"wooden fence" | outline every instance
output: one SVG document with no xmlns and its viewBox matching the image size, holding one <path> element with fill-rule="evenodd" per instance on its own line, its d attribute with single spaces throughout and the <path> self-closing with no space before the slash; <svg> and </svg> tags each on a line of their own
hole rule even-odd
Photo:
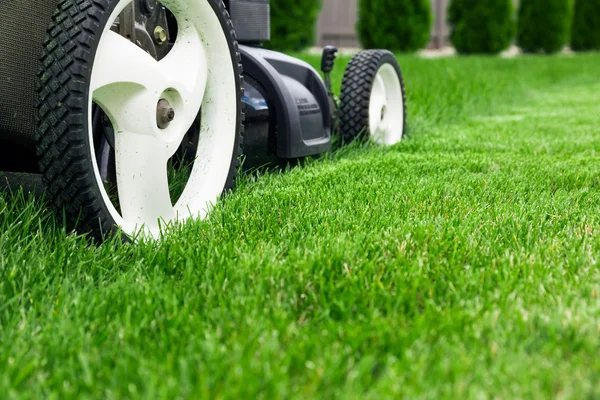
<svg viewBox="0 0 600 400">
<path fill-rule="evenodd" d="M 356 32 L 356 25 L 358 13 L 358 0 L 324 0 L 324 5 L 323 10 L 319 19 L 317 31 L 318 45 L 331 44 L 341 47 L 360 47 Z M 448 0 L 431 0 L 434 17 L 434 22 L 432 28 L 432 39 L 429 47 L 434 48 L 445 47 L 448 43 L 449 29 L 446 23 L 446 13 Z"/>
</svg>

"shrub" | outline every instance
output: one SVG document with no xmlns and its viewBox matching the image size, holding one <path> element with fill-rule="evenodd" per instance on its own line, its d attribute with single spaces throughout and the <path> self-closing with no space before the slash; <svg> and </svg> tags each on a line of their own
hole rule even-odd
<svg viewBox="0 0 600 400">
<path fill-rule="evenodd" d="M 300 51 L 314 44 L 315 40 L 316 23 L 322 6 L 322 0 L 271 0 L 271 40 L 264 45 L 268 48 L 275 49 L 281 51 Z"/>
<path fill-rule="evenodd" d="M 480 53 L 497 54 L 509 47 L 515 34 L 514 8 L 512 0 L 451 0 L 448 17 L 449 23 L 452 27 L 451 42 L 458 52 L 463 54 Z"/>
<path fill-rule="evenodd" d="M 522 0 L 519 10 L 518 33 L 518 43 L 524 52 L 533 53 L 539 52 L 552 53 L 558 52 L 567 44 L 569 36 L 572 6 L 572 0 Z"/>
<path fill-rule="evenodd" d="M 432 18 L 430 0 L 359 0 L 359 12 L 358 33 L 362 46 L 368 49 L 382 48 L 394 51 L 411 52 L 425 47 L 429 43 Z"/>
<path fill-rule="evenodd" d="M 600 50 L 600 0 L 576 0 L 575 4 L 572 28 L 571 46 L 573 50 L 581 51 L 592 50 Z"/>
</svg>

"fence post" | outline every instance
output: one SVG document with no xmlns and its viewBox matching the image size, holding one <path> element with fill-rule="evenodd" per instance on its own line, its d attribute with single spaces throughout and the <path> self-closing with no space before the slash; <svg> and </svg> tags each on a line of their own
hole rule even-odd
<svg viewBox="0 0 600 400">
<path fill-rule="evenodd" d="M 318 22 L 317 31 L 317 45 L 329 44 L 333 44 L 344 47 L 352 47 L 359 46 L 358 36 L 355 30 L 356 23 L 358 18 L 357 5 L 358 0 L 324 0 L 321 15 Z M 449 0 L 431 0 L 434 22 L 432 25 L 431 33 L 432 39 L 429 45 L 430 48 L 442 48 L 448 44 L 448 26 L 446 22 L 447 8 Z"/>
<path fill-rule="evenodd" d="M 433 0 L 433 5 L 432 9 L 433 11 L 434 23 L 431 47 L 438 49 L 443 48 L 447 43 L 447 38 L 448 32 L 446 18 L 447 14 L 448 0 Z"/>
</svg>

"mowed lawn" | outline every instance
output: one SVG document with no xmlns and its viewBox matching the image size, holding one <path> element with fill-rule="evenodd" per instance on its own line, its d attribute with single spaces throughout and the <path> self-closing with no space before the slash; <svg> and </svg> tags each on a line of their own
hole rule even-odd
<svg viewBox="0 0 600 400">
<path fill-rule="evenodd" d="M 5 398 L 305 398 L 594 398 L 600 396 L 600 141 L 600 54 L 576 56 L 426 60 L 402 56 L 409 101 L 409 136 L 396 147 L 351 146 L 291 170 L 241 176 L 237 190 L 218 205 L 208 220 L 190 224 L 160 243 L 90 245 L 86 239 L 67 233 L 39 203 L 0 195 L 0 397 Z M 347 58 L 338 63 L 337 85 Z"/>
</svg>

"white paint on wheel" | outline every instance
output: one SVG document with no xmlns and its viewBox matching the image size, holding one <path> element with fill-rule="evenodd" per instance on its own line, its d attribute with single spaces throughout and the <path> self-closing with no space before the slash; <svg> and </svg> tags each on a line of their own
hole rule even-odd
<svg viewBox="0 0 600 400">
<path fill-rule="evenodd" d="M 388 63 L 384 63 L 379 69 L 375 77 L 371 91 L 369 106 L 369 128 L 372 140 L 377 143 L 385 145 L 392 145 L 397 143 L 403 138 L 404 130 L 404 102 L 402 88 L 400 78 L 394 67 Z"/>
<path fill-rule="evenodd" d="M 228 177 L 233 156 L 238 123 L 237 66 L 233 63 L 226 34 L 217 15 L 208 0 L 161 0 L 162 4 L 172 12 L 178 23 L 177 40 L 168 55 L 159 62 L 130 41 L 110 30 L 112 23 L 132 0 L 121 0 L 113 12 L 101 37 L 92 71 L 89 106 L 89 140 L 93 155 L 92 103 L 98 104 L 108 116 L 115 130 L 115 148 L 118 194 L 121 214 L 116 210 L 104 188 L 98 168 L 94 162 L 95 175 L 105 203 L 116 223 L 126 233 L 131 235 L 141 232 L 157 237 L 165 224 L 191 217 L 204 217 L 223 191 Z M 175 206 L 171 202 L 167 172 L 167 161 L 174 155 L 197 116 L 202 106 L 201 123 L 197 157 L 183 193 Z M 160 129 L 156 122 L 156 108 L 160 99 L 167 99 L 175 112 L 175 118 L 166 129 Z"/>
</svg>

